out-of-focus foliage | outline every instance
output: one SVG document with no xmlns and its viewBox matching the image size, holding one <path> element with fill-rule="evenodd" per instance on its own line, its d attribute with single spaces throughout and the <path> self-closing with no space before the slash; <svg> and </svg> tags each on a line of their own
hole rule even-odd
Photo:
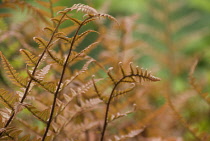
<svg viewBox="0 0 210 141">
<path fill-rule="evenodd" d="M 114 100 L 111 104 L 108 119 L 113 121 L 107 126 L 106 137 L 113 140 L 123 139 L 132 136 L 132 140 L 179 140 L 194 141 L 201 140 L 206 141 L 210 139 L 210 106 L 209 102 L 210 92 L 210 52 L 209 48 L 210 44 L 210 2 L 207 0 L 141 0 L 81 0 L 76 2 L 90 5 L 103 13 L 108 13 L 117 18 L 120 24 L 120 28 L 110 21 L 104 21 L 104 25 L 99 21 L 88 24 L 81 30 L 84 31 L 91 27 L 93 29 L 100 32 L 99 36 L 94 34 L 88 35 L 89 39 L 84 39 L 81 43 L 81 48 L 77 49 L 78 52 L 83 48 L 97 39 L 100 40 L 99 46 L 90 52 L 90 56 L 97 60 L 106 68 L 110 67 L 119 68 L 120 61 L 125 71 L 131 71 L 128 64 L 132 61 L 140 67 L 147 68 L 161 78 L 161 82 L 156 84 L 149 84 L 140 85 L 128 94 Z M 21 76 L 27 76 L 27 71 L 20 71 L 25 69 L 25 65 L 24 61 L 19 54 L 19 49 L 22 48 L 35 52 L 37 51 L 37 44 L 32 40 L 34 36 L 40 36 L 44 37 L 42 29 L 49 23 L 49 18 L 53 18 L 59 8 L 71 7 L 76 1 L 59 0 L 52 6 L 58 6 L 56 10 L 52 12 L 49 8 L 45 8 L 35 1 L 28 1 L 28 3 L 41 10 L 46 11 L 48 16 L 44 16 L 35 10 L 28 7 L 21 8 L 17 6 L 17 9 L 1 7 L 0 11 L 2 15 L 0 22 L 0 49 L 15 69 L 21 72 Z M 76 128 L 70 134 L 75 134 L 87 125 L 89 125 L 81 135 L 82 140 L 86 137 L 91 140 L 99 140 L 102 121 L 98 120 L 104 118 L 104 113 L 96 108 L 105 108 L 96 100 L 95 110 L 77 116 L 72 123 Z M 90 83 L 83 81 L 84 76 L 80 78 L 70 86 L 74 90 L 70 92 L 73 96 L 75 92 L 83 94 L 74 99 L 77 104 L 81 105 L 90 102 L 85 100 L 94 97 L 93 93 L 80 91 L 86 86 L 90 87 Z M 5 76 L 5 74 L 1 68 L 0 73 L 0 86 L 12 92 L 11 83 Z M 26 109 L 18 114 L 17 122 L 24 127 L 24 135 L 29 125 L 24 122 L 28 118 L 23 116 L 29 113 Z M 40 108 L 45 107 L 47 113 L 46 105 L 52 102 L 52 96 L 46 104 L 42 100 L 46 94 L 41 88 L 37 90 L 35 95 L 42 94 L 38 99 Z M 105 98 L 112 88 L 107 88 L 110 80 L 101 81 L 97 80 L 100 85 L 99 90 L 104 91 L 103 95 Z M 39 130 L 45 129 L 45 124 L 39 120 L 35 120 L 30 123 L 32 131 L 29 132 L 34 135 L 33 125 L 37 123 Z M 54 68 L 53 76 L 48 79 L 58 79 L 60 68 Z M 72 70 L 77 70 L 83 66 L 85 62 L 73 64 Z M 64 53 L 65 49 L 59 50 L 59 45 L 55 47 L 57 54 L 60 58 Z M 74 24 L 69 22 L 62 24 L 62 29 Z M 106 76 L 106 72 L 98 71 L 99 76 Z M 120 74 L 120 69 L 114 69 L 114 74 Z M 77 13 L 74 18 L 81 18 L 81 13 Z M 89 71 L 99 70 L 97 65 Z M 130 86 L 126 85 L 121 85 L 129 91 Z M 63 99 L 67 100 L 69 97 L 65 95 Z M 97 123 L 89 120 L 97 119 Z M 66 129 L 70 129 L 72 125 L 68 125 Z M 39 133 L 35 133 L 36 136 L 40 136 Z M 133 111 L 133 104 L 136 103 Z M 57 137 L 64 136 L 59 134 Z M 56 129 L 57 125 L 52 128 Z M 11 15 L 11 17 L 4 17 Z"/>
</svg>

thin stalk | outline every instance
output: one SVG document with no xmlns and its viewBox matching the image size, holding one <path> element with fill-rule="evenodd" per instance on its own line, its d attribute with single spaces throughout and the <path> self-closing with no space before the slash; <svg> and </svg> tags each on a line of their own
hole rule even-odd
<svg viewBox="0 0 210 141">
<path fill-rule="evenodd" d="M 108 125 L 107 119 L 108 117 L 108 113 L 110 108 L 110 104 L 113 97 L 114 91 L 120 83 L 121 81 L 127 77 L 130 77 L 134 75 L 128 75 L 130 76 L 125 76 L 118 81 L 114 86 L 109 97 L 106 108 L 105 114 L 103 127 L 101 135 L 101 137 L 100 141 L 103 141 L 104 139 L 104 137 L 107 125 Z"/>
<path fill-rule="evenodd" d="M 55 109 L 57 97 L 60 89 L 61 85 L 62 84 L 65 73 L 66 68 L 68 64 L 68 61 L 70 57 L 74 43 L 75 43 L 76 37 L 77 36 L 79 31 L 83 25 L 86 21 L 92 18 L 93 17 L 89 17 L 85 19 L 79 26 L 73 37 L 70 47 L 68 55 L 65 61 L 61 75 L 56 91 L 54 95 L 54 98 L 52 106 L 50 115 L 49 120 L 47 124 L 47 126 L 45 132 L 43 136 L 42 141 L 44 141 L 47 136 L 47 134 L 49 130 L 53 117 L 53 116 Z"/>
<path fill-rule="evenodd" d="M 46 47 L 39 58 L 39 59 L 33 70 L 32 75 L 33 76 L 34 76 L 39 65 L 46 52 L 52 41 L 56 32 L 57 32 L 58 28 L 60 25 L 62 20 L 65 16 L 67 14 L 64 14 L 61 18 L 52 35 L 49 42 L 48 43 Z M 31 77 L 27 85 L 23 96 L 20 102 L 21 103 L 23 103 L 29 91 L 31 84 L 33 80 Z M 14 111 L 5 125 L 4 128 L 8 127 L 9 125 L 13 119 L 15 115 L 15 113 Z M 2 134 L 3 133 L 0 133 L 0 137 Z"/>
</svg>

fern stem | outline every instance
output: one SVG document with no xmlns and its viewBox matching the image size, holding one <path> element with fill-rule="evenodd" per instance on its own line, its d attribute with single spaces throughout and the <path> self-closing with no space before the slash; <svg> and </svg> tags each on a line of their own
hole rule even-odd
<svg viewBox="0 0 210 141">
<path fill-rule="evenodd" d="M 44 141 L 47 136 L 47 134 L 49 130 L 53 117 L 53 116 L 55 109 L 57 97 L 60 89 L 61 85 L 62 84 L 65 73 L 66 67 L 67 69 L 68 61 L 69 60 L 73 47 L 74 44 L 79 31 L 83 25 L 86 21 L 92 18 L 93 17 L 89 17 L 85 19 L 79 26 L 73 37 L 70 47 L 68 55 L 65 61 L 61 75 L 56 91 L 54 95 L 54 98 L 52 106 L 50 115 L 49 120 L 47 124 L 47 126 L 45 132 L 43 136 L 42 141 Z"/>
<path fill-rule="evenodd" d="M 61 18 L 53 33 L 52 34 L 52 35 L 47 45 L 39 58 L 39 59 L 36 64 L 33 70 L 32 75 L 33 76 L 34 76 L 39 65 L 46 52 L 48 49 L 48 48 L 53 40 L 54 36 L 58 29 L 60 25 L 62 20 L 65 16 L 65 13 Z M 31 84 L 33 80 L 31 77 L 28 83 L 23 96 L 20 102 L 21 103 L 23 103 L 29 91 Z M 4 128 L 8 127 L 11 122 L 13 119 L 15 115 L 15 113 L 13 112 L 10 117 L 6 124 L 5 124 Z M 0 137 L 2 134 L 3 133 L 0 133 Z"/>
<path fill-rule="evenodd" d="M 134 74 L 130 74 L 132 75 L 124 76 L 116 83 L 115 84 L 112 90 L 107 103 L 105 114 L 103 127 L 101 135 L 101 137 L 100 141 L 103 141 L 104 139 L 105 132 L 108 124 L 107 120 L 108 116 L 108 113 L 110 108 L 110 104 L 113 97 L 114 92 L 117 87 L 123 80 L 124 79 L 128 77 L 130 77 L 134 76 Z"/>
</svg>

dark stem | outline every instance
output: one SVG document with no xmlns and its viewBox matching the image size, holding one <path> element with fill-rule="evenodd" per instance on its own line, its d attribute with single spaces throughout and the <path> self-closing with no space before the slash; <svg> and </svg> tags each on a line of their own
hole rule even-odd
<svg viewBox="0 0 210 141">
<path fill-rule="evenodd" d="M 33 70 L 32 75 L 33 76 L 34 76 L 39 65 L 43 57 L 48 49 L 48 48 L 50 45 L 53 39 L 56 32 L 57 32 L 58 28 L 60 25 L 62 20 L 66 14 L 65 14 L 61 17 L 60 21 L 54 31 L 49 42 L 48 43 L 45 49 L 41 55 L 38 61 Z M 23 96 L 20 102 L 21 103 L 23 103 L 27 95 L 30 88 L 31 84 L 33 80 L 31 77 L 27 85 Z M 15 114 L 14 111 L 13 112 L 9 119 L 5 125 L 4 128 L 8 127 L 11 122 L 13 119 Z M 0 133 L 0 137 L 2 134 L 3 133 Z"/>
<path fill-rule="evenodd" d="M 108 120 L 107 122 L 108 114 L 109 110 L 111 101 L 113 97 L 114 91 L 123 79 L 124 79 L 128 76 L 125 76 L 119 80 L 115 85 L 114 83 L 114 86 L 109 97 L 106 107 L 106 110 L 105 114 L 103 127 L 101 135 L 101 137 L 100 141 L 103 141 L 104 139 L 104 137 L 107 125 L 108 125 Z"/>
<path fill-rule="evenodd" d="M 49 120 L 47 124 L 47 126 L 45 132 L 43 136 L 42 141 L 44 141 L 47 136 L 47 134 L 49 130 L 53 117 L 54 112 L 56 104 L 56 100 L 61 86 L 65 73 L 66 68 L 68 64 L 68 61 L 70 57 L 72 50 L 74 44 L 79 31 L 83 25 L 86 21 L 87 20 L 91 19 L 93 17 L 89 17 L 85 19 L 79 26 L 73 37 L 70 47 L 68 55 L 65 61 L 61 75 L 60 80 L 58 84 L 58 86 L 54 95 L 54 98 L 52 106 L 50 115 Z"/>
</svg>

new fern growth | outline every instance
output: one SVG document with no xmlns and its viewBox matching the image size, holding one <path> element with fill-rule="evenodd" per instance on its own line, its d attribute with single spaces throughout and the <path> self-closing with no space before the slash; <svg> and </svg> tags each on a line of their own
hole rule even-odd
<svg viewBox="0 0 210 141">
<path fill-rule="evenodd" d="M 51 19 L 52 23 L 45 27 L 43 31 L 47 36 L 33 38 L 35 42 L 39 45 L 39 49 L 35 51 L 24 49 L 19 50 L 25 61 L 26 65 L 26 77 L 21 76 L 12 66 L 2 52 L 0 54 L 3 66 L 9 79 L 17 86 L 11 91 L 4 88 L 0 89 L 1 114 L 0 121 L 0 138 L 3 140 L 18 140 L 22 141 L 29 140 L 37 141 L 40 140 L 44 141 L 53 140 L 86 140 L 91 132 L 91 128 L 101 129 L 101 141 L 105 139 L 105 134 L 108 123 L 125 116 L 135 111 L 135 109 L 122 114 L 112 115 L 109 114 L 111 102 L 115 99 L 130 92 L 135 88 L 136 84 L 145 81 L 160 81 L 160 79 L 152 75 L 148 71 L 132 66 L 132 63 L 128 64 L 129 68 L 129 73 L 119 62 L 119 67 L 120 75 L 111 73 L 111 67 L 106 73 L 107 79 L 99 75 L 100 78 L 91 77 L 93 74 L 102 73 L 106 70 L 105 66 L 87 54 L 100 43 L 100 38 L 94 42 L 79 51 L 76 50 L 84 38 L 88 35 L 98 33 L 96 30 L 88 30 L 81 32 L 82 27 L 89 23 L 101 18 L 107 18 L 118 24 L 117 20 L 109 14 L 101 14 L 95 9 L 87 5 L 81 4 L 76 4 L 71 7 L 58 12 L 58 16 L 54 16 L 53 12 L 54 10 L 51 6 Z M 28 116 L 41 124 L 43 128 L 37 129 L 32 125 L 35 123 L 28 123 L 22 119 L 20 115 L 27 111 Z M 96 113 L 101 113 L 91 109 L 97 109 L 103 101 L 106 106 L 102 126 L 101 121 Z M 141 133 L 143 129 L 133 130 L 126 135 L 116 137 L 118 140 L 133 137 Z M 83 20 L 75 19 L 71 14 L 73 10 L 84 13 Z M 62 24 L 68 21 L 75 23 L 69 30 L 62 28 Z M 78 64 L 79 62 L 83 62 L 82 68 L 78 69 L 74 68 L 74 64 Z M 20 131 L 18 126 L 28 129 L 24 132 Z M 110 93 L 105 95 L 106 90 L 111 89 Z M 44 2 L 38 2 L 45 5 Z M 89 114 L 85 113 L 90 110 Z M 79 135 L 83 132 L 82 136 Z M 23 2 L 21 6 L 25 4 Z M 98 120 L 92 120 L 96 118 Z"/>
</svg>

